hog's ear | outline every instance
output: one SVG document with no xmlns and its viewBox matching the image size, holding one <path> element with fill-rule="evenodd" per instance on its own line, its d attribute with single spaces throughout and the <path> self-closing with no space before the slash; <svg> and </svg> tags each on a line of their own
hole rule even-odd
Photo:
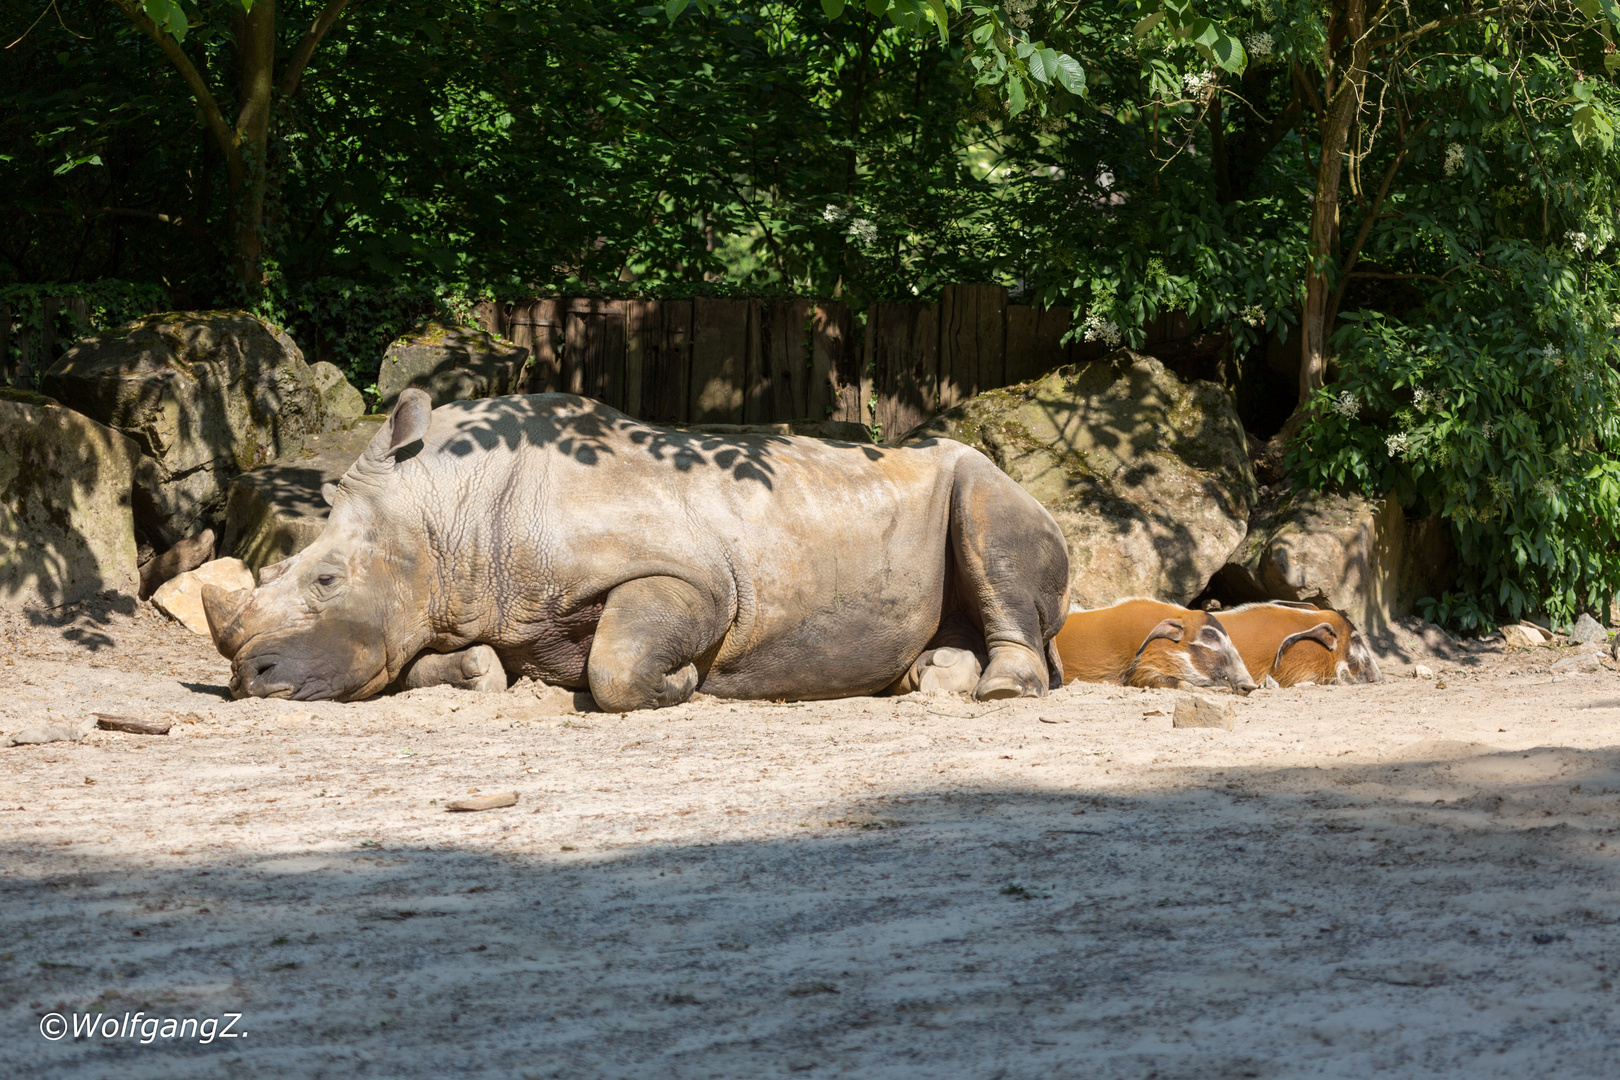
<svg viewBox="0 0 1620 1080">
<path fill-rule="evenodd" d="M 431 419 L 432 403 L 428 393 L 412 386 L 401 392 L 393 412 L 368 445 L 366 455 L 376 461 L 392 461 L 402 449 L 423 439 L 428 431 Z"/>
</svg>

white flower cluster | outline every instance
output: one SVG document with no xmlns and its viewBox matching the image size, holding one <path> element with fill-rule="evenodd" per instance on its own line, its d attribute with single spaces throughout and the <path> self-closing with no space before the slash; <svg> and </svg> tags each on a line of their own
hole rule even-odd
<svg viewBox="0 0 1620 1080">
<path fill-rule="evenodd" d="M 1345 390 L 1340 392 L 1330 407 L 1336 413 L 1347 418 L 1353 419 L 1359 415 L 1361 404 L 1350 390 Z"/>
<path fill-rule="evenodd" d="M 1497 431 L 1497 426 L 1491 421 L 1487 420 L 1481 424 L 1480 431 L 1482 438 L 1489 440 L 1493 438 Z"/>
<path fill-rule="evenodd" d="M 1591 244 L 1591 240 L 1587 233 L 1580 231 L 1570 231 L 1566 233 L 1565 238 L 1578 254 L 1585 252 Z"/>
<path fill-rule="evenodd" d="M 1107 319 L 1099 313 L 1088 311 L 1084 321 L 1084 341 L 1102 341 L 1111 348 L 1120 344 L 1122 337 L 1118 324 Z"/>
<path fill-rule="evenodd" d="M 1258 304 L 1252 304 L 1239 311 L 1239 318 L 1246 324 L 1252 327 L 1259 327 L 1265 325 L 1266 315 L 1264 307 Z"/>
<path fill-rule="evenodd" d="M 1446 176 L 1452 176 L 1464 167 L 1466 160 L 1465 148 L 1460 144 L 1454 143 L 1449 145 L 1444 162 L 1444 171 Z"/>
<path fill-rule="evenodd" d="M 863 246 L 869 246 L 876 241 L 878 234 L 877 226 L 867 218 L 855 218 L 850 224 L 846 232 L 848 237 Z"/>
<path fill-rule="evenodd" d="M 1006 7 L 1013 25 L 1021 29 L 1028 29 L 1032 23 L 1032 18 L 1028 13 L 1035 5 L 1035 0 L 1006 0 Z"/>
<path fill-rule="evenodd" d="M 1386 438 L 1386 450 L 1390 457 L 1404 457 L 1409 451 L 1411 447 L 1411 441 L 1409 435 L 1405 433 L 1392 434 Z"/>
<path fill-rule="evenodd" d="M 1439 397 L 1421 386 L 1413 390 L 1413 405 L 1421 413 L 1426 413 L 1436 405 Z"/>
<path fill-rule="evenodd" d="M 1540 350 L 1539 350 L 1543 358 L 1551 363 L 1556 368 L 1562 368 L 1564 361 L 1564 357 L 1561 349 L 1549 343 Z"/>
<path fill-rule="evenodd" d="M 823 210 L 822 215 L 824 222 L 831 224 L 835 224 L 843 220 L 847 215 L 848 212 L 834 204 L 828 204 Z"/>
<path fill-rule="evenodd" d="M 1216 80 L 1216 73 L 1210 69 L 1200 73 L 1189 73 L 1184 75 L 1182 79 L 1185 93 L 1191 98 L 1200 99 L 1205 97 L 1213 92 Z"/>
<path fill-rule="evenodd" d="M 1247 35 L 1244 40 L 1244 46 L 1251 59 L 1262 59 L 1271 55 L 1274 49 L 1274 40 L 1270 32 L 1260 31 Z"/>
</svg>

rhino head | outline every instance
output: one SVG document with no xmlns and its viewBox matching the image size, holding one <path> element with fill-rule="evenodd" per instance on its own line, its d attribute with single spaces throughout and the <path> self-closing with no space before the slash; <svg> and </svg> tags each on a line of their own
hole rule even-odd
<svg viewBox="0 0 1620 1080">
<path fill-rule="evenodd" d="M 357 700 L 379 692 L 429 640 L 424 616 L 428 576 L 420 542 L 409 527 L 410 510 L 397 473 L 427 433 L 433 405 L 425 392 L 410 388 L 401 394 L 395 409 L 339 484 L 325 486 L 321 494 L 332 507 L 325 529 L 311 545 L 294 556 L 261 569 L 258 588 L 233 592 L 206 585 L 201 599 L 217 650 L 232 663 L 231 691 L 238 697 Z"/>
</svg>

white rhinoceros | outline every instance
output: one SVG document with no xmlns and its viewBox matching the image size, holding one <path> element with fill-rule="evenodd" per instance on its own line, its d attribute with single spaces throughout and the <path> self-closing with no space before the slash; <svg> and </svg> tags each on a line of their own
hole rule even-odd
<svg viewBox="0 0 1620 1080">
<path fill-rule="evenodd" d="M 554 394 L 453 402 L 435 410 L 423 392 L 410 389 L 341 482 L 323 492 L 333 508 L 320 538 L 296 556 L 262 569 L 258 589 L 229 594 L 214 588 L 203 596 L 216 646 L 233 664 L 232 689 L 239 696 L 360 700 L 386 687 L 419 656 L 491 645 L 507 673 L 590 690 L 603 709 L 621 711 L 679 704 L 697 690 L 727 698 L 814 699 L 877 692 L 916 672 L 938 634 L 988 660 L 967 685 L 981 699 L 1042 694 L 1061 677 L 1050 643 L 1067 616 L 1067 557 L 1063 537 L 1047 511 L 977 451 L 947 439 L 896 449 L 773 435 L 717 436 L 651 427 L 590 399 Z"/>
</svg>

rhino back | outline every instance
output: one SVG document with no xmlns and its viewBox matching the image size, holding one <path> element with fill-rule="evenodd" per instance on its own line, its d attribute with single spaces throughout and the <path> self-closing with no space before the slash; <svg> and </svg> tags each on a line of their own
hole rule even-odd
<svg viewBox="0 0 1620 1080">
<path fill-rule="evenodd" d="M 946 595 L 946 544 L 953 464 L 970 449 L 951 442 L 894 449 L 775 435 L 710 435 L 651 427 L 596 402 L 565 395 L 536 395 L 457 403 L 436 410 L 429 436 L 405 476 L 435 510 L 424 515 L 437 578 L 431 620 L 449 643 L 489 640 L 524 673 L 581 685 L 593 621 L 607 592 L 625 581 L 664 574 L 693 583 L 722 609 L 731 626 L 705 678 L 705 689 L 722 694 L 745 685 L 756 693 L 802 693 L 807 686 L 879 688 L 916 655 L 938 624 Z"/>
</svg>

